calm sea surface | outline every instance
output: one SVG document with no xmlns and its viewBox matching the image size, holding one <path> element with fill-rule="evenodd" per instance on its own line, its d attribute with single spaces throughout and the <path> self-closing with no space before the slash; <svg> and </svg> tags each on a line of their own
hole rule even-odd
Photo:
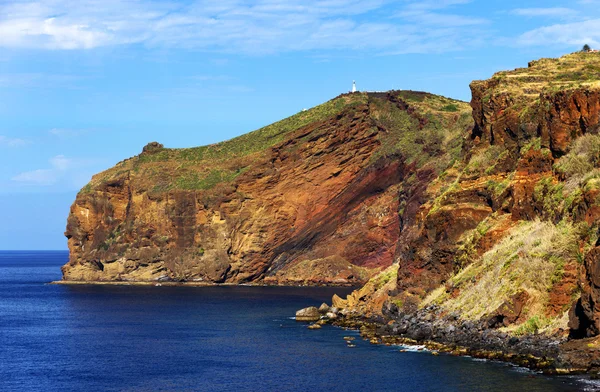
<svg viewBox="0 0 600 392">
<path fill-rule="evenodd" d="M 373 346 L 359 339 L 357 333 L 327 326 L 320 330 L 311 330 L 291 319 L 297 309 L 330 300 L 333 293 L 345 294 L 348 290 L 315 288 L 216 287 L 212 288 L 100 286 L 58 286 L 45 283 L 60 279 L 60 266 L 67 261 L 67 252 L 10 252 L 0 251 L 0 391 L 175 391 L 468 391 L 575 391 L 586 387 L 584 383 L 573 378 L 549 378 L 508 365 L 442 355 L 433 356 L 425 352 L 400 352 L 397 347 Z M 356 335 L 357 348 L 347 348 L 343 336 Z"/>
</svg>

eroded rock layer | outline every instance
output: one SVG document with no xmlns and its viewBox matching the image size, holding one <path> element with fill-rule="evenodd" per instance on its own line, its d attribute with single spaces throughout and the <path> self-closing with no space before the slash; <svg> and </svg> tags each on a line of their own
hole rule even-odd
<svg viewBox="0 0 600 392">
<path fill-rule="evenodd" d="M 421 188 L 415 174 L 419 170 L 426 171 L 429 179 L 434 178 L 458 157 L 463 136 L 472 128 L 470 109 L 465 103 L 423 93 L 392 92 L 370 94 L 358 93 L 341 96 L 325 104 L 254 132 L 220 144 L 190 149 L 169 150 L 156 143 L 149 144 L 139 156 L 129 159 L 98 175 L 79 194 L 71 209 L 66 233 L 71 254 L 69 263 L 62 268 L 65 281 L 163 281 L 235 283 L 256 282 L 271 284 L 352 285 L 366 282 L 373 274 L 393 264 L 406 199 L 418 198 Z"/>
<path fill-rule="evenodd" d="M 540 333 L 555 339 L 594 337 L 600 333 L 600 261 L 598 247 L 600 213 L 600 53 L 576 53 L 557 59 L 544 59 L 530 63 L 528 67 L 499 73 L 484 81 L 471 83 L 474 126 L 464 141 L 460 158 L 440 175 L 433 177 L 426 167 L 416 169 L 413 198 L 407 198 L 397 241 L 394 270 L 387 270 L 375 276 L 362 288 L 345 299 L 335 298 L 334 305 L 356 314 L 393 318 L 403 322 L 414 319 L 422 327 L 426 326 L 420 316 L 432 320 L 451 319 L 462 325 L 473 325 L 482 337 L 487 328 L 507 339 Z M 568 344 L 561 361 L 581 369 L 582 363 L 572 362 L 578 345 Z M 594 339 L 590 347 L 598 344 Z"/>
</svg>

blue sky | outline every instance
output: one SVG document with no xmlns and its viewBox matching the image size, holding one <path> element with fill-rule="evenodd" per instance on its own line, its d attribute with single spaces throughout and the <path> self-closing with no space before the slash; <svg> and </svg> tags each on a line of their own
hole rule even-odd
<svg viewBox="0 0 600 392">
<path fill-rule="evenodd" d="M 0 1 L 0 249 L 67 249 L 63 233 L 69 207 L 77 192 L 94 174 L 140 152 L 145 143 L 156 140 L 170 147 L 190 147 L 224 140 L 263 126 L 349 91 L 353 79 L 362 90 L 410 89 L 427 91 L 470 101 L 469 81 L 490 77 L 495 71 L 526 66 L 528 61 L 542 57 L 554 57 L 580 49 L 584 43 L 600 47 L 600 1 L 529 1 L 440 0 L 436 1 L 336 0 L 204 0 L 200 1 L 82 0 Z"/>
</svg>

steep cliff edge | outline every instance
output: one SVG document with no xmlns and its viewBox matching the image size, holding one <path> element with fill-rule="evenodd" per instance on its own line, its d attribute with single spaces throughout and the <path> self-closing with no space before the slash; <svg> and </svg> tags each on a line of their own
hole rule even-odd
<svg viewBox="0 0 600 392">
<path fill-rule="evenodd" d="M 558 59 L 544 59 L 530 63 L 528 67 L 495 74 L 491 79 L 471 83 L 474 128 L 464 142 L 461 158 L 435 179 L 418 169 L 414 176 L 423 178 L 419 199 L 407 200 L 397 244 L 395 264 L 369 281 L 364 287 L 344 299 L 334 297 L 334 305 L 352 313 L 374 317 L 384 315 L 394 328 L 415 337 L 447 342 L 464 342 L 480 346 L 482 341 L 493 342 L 489 347 L 503 351 L 517 349 L 516 342 L 529 336 L 545 336 L 564 345 L 543 353 L 566 366 L 578 370 L 598 369 L 594 358 L 600 358 L 595 337 L 580 344 L 566 339 L 597 336 L 600 331 L 600 245 L 598 238 L 600 216 L 600 53 L 574 53 Z"/>
<path fill-rule="evenodd" d="M 434 179 L 459 157 L 463 138 L 472 128 L 471 109 L 466 103 L 424 93 L 395 91 L 387 93 L 360 93 L 348 94 L 259 130 L 219 144 L 190 149 L 168 149 L 157 143 L 148 144 L 141 154 L 97 175 L 78 195 L 71 209 L 66 232 L 70 251 L 70 262 L 63 267 L 63 280 L 68 281 L 179 282 L 354 285 L 366 282 L 373 274 L 393 264 L 403 217 L 412 214 L 406 211 L 407 200 L 421 197 L 423 178 Z"/>
</svg>

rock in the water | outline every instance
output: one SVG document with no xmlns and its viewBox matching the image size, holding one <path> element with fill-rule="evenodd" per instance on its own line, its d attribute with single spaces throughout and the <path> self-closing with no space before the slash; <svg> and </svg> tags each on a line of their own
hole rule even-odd
<svg viewBox="0 0 600 392">
<path fill-rule="evenodd" d="M 330 311 L 330 307 L 325 303 L 323 303 L 318 309 L 320 313 L 325 314 L 329 312 Z"/>
<path fill-rule="evenodd" d="M 320 319 L 320 315 L 319 310 L 315 307 L 309 307 L 300 310 L 296 312 L 296 318 L 295 316 L 296 321 L 317 321 Z"/>
<path fill-rule="evenodd" d="M 321 325 L 317 324 L 312 324 L 308 326 L 308 329 L 321 329 L 322 327 Z"/>
</svg>

